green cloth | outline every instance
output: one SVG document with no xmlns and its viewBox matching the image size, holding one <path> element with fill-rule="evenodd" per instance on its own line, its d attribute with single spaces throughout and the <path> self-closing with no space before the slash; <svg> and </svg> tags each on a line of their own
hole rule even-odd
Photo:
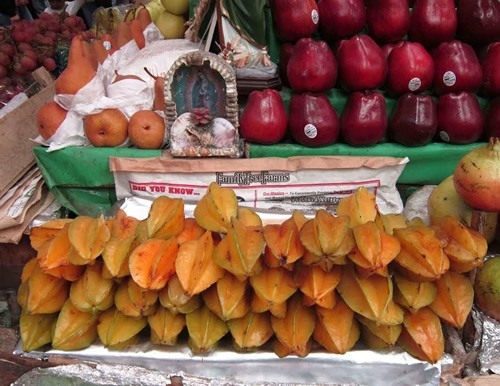
<svg viewBox="0 0 500 386">
<path fill-rule="evenodd" d="M 247 36 L 254 40 L 259 46 L 267 46 L 266 35 L 267 25 L 264 10 L 267 4 L 267 0 L 254 0 L 250 1 L 246 0 L 220 0 L 224 8 L 228 13 L 230 22 L 243 36 Z"/>
<path fill-rule="evenodd" d="M 408 157 L 409 161 L 398 180 L 398 184 L 420 185 L 431 184 L 437 184 L 453 173 L 458 162 L 464 155 L 476 147 L 483 145 L 485 143 L 476 143 L 464 145 L 454 145 L 443 143 L 433 143 L 419 147 L 408 147 L 392 143 L 382 143 L 372 147 L 352 147 L 348 145 L 339 143 L 323 147 L 313 148 L 291 143 L 284 143 L 273 145 L 247 144 L 247 153 L 249 158 L 271 157 L 310 156 L 386 156 L 399 158 Z"/>
<path fill-rule="evenodd" d="M 266 46 L 271 59 L 273 62 L 277 63 L 279 58 L 279 42 L 277 38 L 273 24 L 271 9 L 268 4 L 268 0 L 222 0 L 226 8 L 233 16 L 231 21 L 239 25 L 241 30 L 262 46 Z M 216 0 L 211 0 L 210 7 L 200 29 L 200 35 L 203 35 L 207 28 L 215 7 Z M 189 0 L 189 17 L 191 18 L 194 14 L 194 10 L 200 0 Z M 246 16 L 251 15 L 251 19 Z"/>
<path fill-rule="evenodd" d="M 161 150 L 141 150 L 134 148 L 107 148 L 85 147 L 70 147 L 52 152 L 47 152 L 45 147 L 34 147 L 34 153 L 35 161 L 43 176 L 45 182 L 60 204 L 76 214 L 95 216 L 101 213 L 106 213 L 116 201 L 113 175 L 109 168 L 109 156 L 139 158 L 156 157 L 161 155 Z"/>
</svg>

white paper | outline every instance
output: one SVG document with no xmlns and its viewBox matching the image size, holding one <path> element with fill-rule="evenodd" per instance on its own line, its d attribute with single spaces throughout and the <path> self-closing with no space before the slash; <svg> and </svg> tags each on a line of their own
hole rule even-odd
<svg viewBox="0 0 500 386">
<path fill-rule="evenodd" d="M 129 118 L 138 110 L 150 110 L 153 108 L 154 88 L 149 84 L 138 79 L 123 79 L 115 83 L 111 83 L 107 88 L 108 97 L 113 100 L 116 106 Z"/>
<path fill-rule="evenodd" d="M 335 168 L 333 163 L 330 169 L 300 168 L 296 170 L 277 169 L 276 164 L 280 162 L 294 162 L 281 159 L 269 160 L 266 169 L 258 170 L 252 167 L 253 159 L 232 160 L 243 170 L 248 164 L 248 171 L 237 171 L 231 169 L 231 163 L 226 164 L 226 170 L 210 170 L 210 162 L 204 161 L 205 168 L 203 172 L 194 170 L 189 160 L 161 160 L 161 165 L 158 158 L 133 160 L 136 166 L 135 170 L 128 169 L 120 159 L 110 156 L 110 165 L 114 175 L 116 193 L 118 200 L 130 197 L 136 197 L 153 199 L 161 195 L 184 199 L 185 205 L 197 203 L 205 193 L 210 183 L 217 182 L 220 186 L 232 188 L 238 199 L 240 205 L 276 213 L 291 213 L 294 209 L 313 214 L 319 207 L 334 212 L 339 200 L 354 193 L 362 185 L 375 195 L 378 208 L 381 213 L 403 213 L 403 204 L 396 183 L 409 158 L 400 159 L 398 163 L 376 168 L 367 167 L 347 168 Z M 174 163 L 180 168 L 180 162 L 184 162 L 185 167 L 183 172 L 177 172 L 169 166 L 169 162 Z M 305 164 L 310 160 L 317 157 L 291 157 L 296 160 L 300 159 Z M 220 166 L 220 160 L 216 160 Z"/>
<path fill-rule="evenodd" d="M 49 152 L 61 149 L 70 146 L 89 146 L 90 144 L 84 133 L 82 116 L 71 111 L 68 111 L 66 118 L 56 132 L 47 140 L 45 140 L 40 136 L 34 139 L 35 142 L 48 147 L 47 151 Z"/>
</svg>

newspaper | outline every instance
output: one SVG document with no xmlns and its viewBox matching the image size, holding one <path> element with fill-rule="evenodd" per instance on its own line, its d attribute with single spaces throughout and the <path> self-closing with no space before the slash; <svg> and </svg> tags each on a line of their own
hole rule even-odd
<svg viewBox="0 0 500 386">
<path fill-rule="evenodd" d="M 117 200 L 133 197 L 151 200 L 159 196 L 164 195 L 183 199 L 186 205 L 195 204 L 204 194 L 209 184 L 215 181 L 221 186 L 233 189 L 241 205 L 273 213 L 287 213 L 297 209 L 312 215 L 318 208 L 326 209 L 334 213 L 339 200 L 354 193 L 359 187 L 364 186 L 376 196 L 376 202 L 381 213 L 400 213 L 404 210 L 402 200 L 395 184 L 409 159 L 406 158 L 378 157 L 337 157 L 333 156 L 317 157 L 302 156 L 298 157 L 278 158 L 233 159 L 229 162 L 222 159 L 170 159 L 166 156 L 140 159 L 110 157 L 110 168 L 114 175 Z"/>
</svg>

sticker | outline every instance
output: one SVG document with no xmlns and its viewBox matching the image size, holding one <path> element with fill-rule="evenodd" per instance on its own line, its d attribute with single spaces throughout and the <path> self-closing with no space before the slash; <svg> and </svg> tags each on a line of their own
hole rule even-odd
<svg viewBox="0 0 500 386">
<path fill-rule="evenodd" d="M 308 124 L 304 127 L 304 131 L 305 135 L 309 138 L 314 138 L 316 137 L 318 133 L 317 129 L 314 125 L 310 124 Z"/>
<path fill-rule="evenodd" d="M 443 81 L 445 85 L 449 87 L 453 86 L 456 82 L 456 76 L 454 72 L 452 71 L 448 71 L 444 73 L 443 77 Z"/>
<path fill-rule="evenodd" d="M 408 84 L 408 89 L 413 92 L 413 91 L 417 91 L 421 86 L 421 82 L 420 78 L 416 77 L 415 77 L 411 79 Z"/>
<path fill-rule="evenodd" d="M 319 20 L 319 14 L 317 10 L 313 9 L 311 13 L 311 18 L 314 24 L 318 24 Z"/>
<path fill-rule="evenodd" d="M 442 141 L 446 142 L 450 142 L 450 138 L 448 134 L 444 131 L 440 131 L 439 136 L 440 137 Z"/>
</svg>

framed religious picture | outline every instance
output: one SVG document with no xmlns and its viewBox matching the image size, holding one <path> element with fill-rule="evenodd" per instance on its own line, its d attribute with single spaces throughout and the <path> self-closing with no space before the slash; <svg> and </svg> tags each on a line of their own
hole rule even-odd
<svg viewBox="0 0 500 386">
<path fill-rule="evenodd" d="M 167 125 L 170 130 L 170 147 L 171 155 L 175 157 L 239 157 L 241 153 L 241 143 L 238 132 L 238 97 L 234 70 L 224 59 L 213 53 L 201 51 L 195 51 L 180 56 L 172 65 L 166 77 L 165 86 L 166 115 Z"/>
</svg>

